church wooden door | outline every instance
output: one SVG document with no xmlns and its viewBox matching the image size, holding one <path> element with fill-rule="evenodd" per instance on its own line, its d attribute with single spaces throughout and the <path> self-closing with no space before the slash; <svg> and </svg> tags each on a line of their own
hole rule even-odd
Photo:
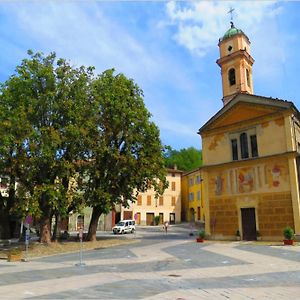
<svg viewBox="0 0 300 300">
<path fill-rule="evenodd" d="M 243 238 L 245 240 L 256 240 L 256 225 L 255 208 L 242 208 L 241 211 L 242 220 Z"/>
</svg>

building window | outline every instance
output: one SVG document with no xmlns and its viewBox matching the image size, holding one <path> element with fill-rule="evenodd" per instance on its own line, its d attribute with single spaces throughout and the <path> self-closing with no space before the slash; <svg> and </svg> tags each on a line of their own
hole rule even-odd
<svg viewBox="0 0 300 300">
<path fill-rule="evenodd" d="M 173 195 L 171 199 L 171 204 L 172 206 L 176 206 L 176 199 Z"/>
<path fill-rule="evenodd" d="M 163 206 L 163 196 L 160 196 L 159 199 L 159 205 L 162 206 Z"/>
<path fill-rule="evenodd" d="M 256 135 L 252 135 L 250 136 L 251 148 L 251 153 L 252 157 L 258 157 L 258 155 L 257 140 Z"/>
<path fill-rule="evenodd" d="M 142 204 L 142 196 L 140 195 L 138 195 L 137 201 L 137 205 L 141 206 Z"/>
<path fill-rule="evenodd" d="M 250 82 L 250 78 L 249 71 L 250 70 L 246 69 L 246 74 L 247 84 L 249 88 L 251 84 Z"/>
<path fill-rule="evenodd" d="M 194 199 L 194 193 L 192 192 L 190 193 L 189 194 L 189 201 L 193 201 Z"/>
<path fill-rule="evenodd" d="M 175 173 L 172 173 L 172 177 L 175 177 Z"/>
<path fill-rule="evenodd" d="M 199 202 L 201 198 L 201 194 L 200 191 L 197 191 L 197 199 Z"/>
<path fill-rule="evenodd" d="M 147 206 L 151 206 L 151 195 L 148 195 L 147 198 Z"/>
<path fill-rule="evenodd" d="M 232 160 L 246 159 L 250 157 L 257 157 L 259 156 L 256 132 L 255 127 L 241 133 L 233 133 L 229 135 L 229 139 L 231 144 L 232 156 Z"/>
<path fill-rule="evenodd" d="M 236 69 L 232 68 L 228 71 L 228 77 L 230 86 L 232 86 L 236 84 L 236 81 L 235 70 Z"/>
<path fill-rule="evenodd" d="M 193 178 L 191 178 L 193 177 L 189 178 L 189 186 L 192 186 L 194 182 Z"/>
<path fill-rule="evenodd" d="M 233 139 L 231 140 L 232 154 L 232 159 L 234 160 L 238 160 L 238 148 L 237 139 Z"/>
<path fill-rule="evenodd" d="M 197 184 L 200 184 L 201 183 L 201 179 L 200 175 L 197 175 L 196 180 Z"/>
<path fill-rule="evenodd" d="M 172 186 L 171 187 L 172 191 L 175 191 L 176 187 L 176 183 L 174 182 L 172 182 Z"/>
<path fill-rule="evenodd" d="M 249 157 L 248 146 L 248 140 L 247 135 L 245 132 L 241 134 L 240 137 L 241 154 L 241 157 L 242 159 L 247 158 Z"/>
</svg>

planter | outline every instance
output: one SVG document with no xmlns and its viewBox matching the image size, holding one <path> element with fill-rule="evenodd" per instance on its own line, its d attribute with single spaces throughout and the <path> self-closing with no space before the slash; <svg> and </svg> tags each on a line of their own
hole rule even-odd
<svg viewBox="0 0 300 300">
<path fill-rule="evenodd" d="M 284 244 L 285 245 L 293 245 L 294 241 L 294 240 L 285 239 L 283 240 Z"/>
<path fill-rule="evenodd" d="M 239 241 L 241 240 L 241 237 L 240 236 L 236 236 L 236 240 Z"/>
<path fill-rule="evenodd" d="M 21 261 L 22 259 L 22 253 L 12 254 L 14 253 L 9 253 L 8 256 L 7 260 L 9 261 L 7 262 L 12 262 Z"/>
<path fill-rule="evenodd" d="M 198 238 L 195 240 L 199 243 L 203 243 L 204 241 L 204 239 L 200 238 Z"/>
</svg>

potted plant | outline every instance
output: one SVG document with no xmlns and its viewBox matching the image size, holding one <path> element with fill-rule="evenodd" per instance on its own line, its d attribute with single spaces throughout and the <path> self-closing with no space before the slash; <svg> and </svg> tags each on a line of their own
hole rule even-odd
<svg viewBox="0 0 300 300">
<path fill-rule="evenodd" d="M 257 229 L 256 234 L 257 241 L 261 241 L 262 237 L 261 239 L 261 235 L 259 231 Z"/>
<path fill-rule="evenodd" d="M 10 262 L 21 261 L 22 259 L 22 251 L 20 249 L 16 248 L 14 249 L 12 249 L 8 251 L 7 259 L 9 263 Z"/>
<path fill-rule="evenodd" d="M 200 229 L 198 232 L 198 238 L 195 240 L 198 242 L 203 242 L 206 235 L 206 234 L 204 229 Z"/>
<path fill-rule="evenodd" d="M 241 240 L 240 232 L 238 229 L 236 232 L 236 240 L 239 241 Z"/>
<path fill-rule="evenodd" d="M 283 233 L 285 239 L 284 240 L 284 245 L 293 245 L 294 239 L 294 231 L 291 227 L 287 226 L 289 227 L 284 228 Z"/>
</svg>

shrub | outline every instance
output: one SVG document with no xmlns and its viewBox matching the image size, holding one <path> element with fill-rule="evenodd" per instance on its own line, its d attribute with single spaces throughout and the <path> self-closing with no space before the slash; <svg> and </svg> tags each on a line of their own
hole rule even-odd
<svg viewBox="0 0 300 300">
<path fill-rule="evenodd" d="M 198 234 L 199 238 L 204 239 L 206 234 L 204 229 L 202 229 L 198 231 Z"/>
<path fill-rule="evenodd" d="M 285 238 L 285 239 L 290 240 L 292 240 L 294 237 L 294 230 L 290 227 L 286 227 L 285 229 L 284 227 L 283 234 Z"/>
<path fill-rule="evenodd" d="M 156 216 L 155 215 L 154 220 L 155 225 L 158 225 L 160 222 L 160 216 Z"/>
<path fill-rule="evenodd" d="M 236 236 L 239 237 L 240 237 L 240 231 L 238 229 L 236 232 Z"/>
</svg>

